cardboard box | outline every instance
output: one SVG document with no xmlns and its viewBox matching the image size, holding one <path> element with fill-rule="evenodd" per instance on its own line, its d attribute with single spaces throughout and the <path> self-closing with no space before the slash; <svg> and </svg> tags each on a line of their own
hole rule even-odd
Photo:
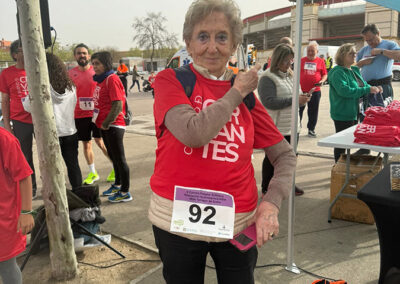
<svg viewBox="0 0 400 284">
<path fill-rule="evenodd" d="M 368 155 L 362 155 L 358 156 L 350 156 L 350 179 L 349 183 L 342 193 L 352 194 L 356 196 L 358 190 L 379 172 L 382 168 L 382 158 L 379 158 L 375 165 L 376 157 Z M 374 224 L 374 218 L 368 206 L 362 201 L 357 199 L 342 197 L 340 197 L 332 208 L 332 218 L 368 224 Z M 342 187 L 345 181 L 346 171 L 346 155 L 343 154 L 338 161 L 333 167 L 331 173 L 330 203 L 331 203 Z"/>
</svg>

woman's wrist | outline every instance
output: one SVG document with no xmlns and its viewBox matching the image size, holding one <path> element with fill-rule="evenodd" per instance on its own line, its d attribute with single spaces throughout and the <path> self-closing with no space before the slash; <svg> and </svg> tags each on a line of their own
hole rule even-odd
<svg viewBox="0 0 400 284">
<path fill-rule="evenodd" d="M 24 215 L 36 215 L 37 211 L 36 213 L 36 210 L 21 210 L 21 214 Z"/>
</svg>

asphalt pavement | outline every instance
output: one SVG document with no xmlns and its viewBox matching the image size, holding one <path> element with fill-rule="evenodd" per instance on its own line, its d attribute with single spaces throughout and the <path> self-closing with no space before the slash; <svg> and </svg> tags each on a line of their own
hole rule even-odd
<svg viewBox="0 0 400 284">
<path fill-rule="evenodd" d="M 299 153 L 296 175 L 296 184 L 306 192 L 303 196 L 295 197 L 295 213 L 293 259 L 296 266 L 302 271 L 299 275 L 285 269 L 287 262 L 288 232 L 288 202 L 284 200 L 279 216 L 280 234 L 260 249 L 255 277 L 257 283 L 311 283 L 318 278 L 306 273 L 306 271 L 333 279 L 343 279 L 350 283 L 378 283 L 380 261 L 379 244 L 376 226 L 338 220 L 327 223 L 329 202 L 331 169 L 334 163 L 332 149 L 317 146 L 317 141 L 322 138 L 334 134 L 334 126 L 329 114 L 328 86 L 323 86 L 318 123 L 316 128 L 317 138 L 307 138 L 307 129 L 301 129 L 298 149 Z M 120 204 L 111 204 L 102 196 L 102 212 L 108 221 L 102 225 L 102 230 L 140 245 L 149 250 L 156 251 L 150 222 L 147 217 L 150 193 L 149 180 L 152 173 L 155 159 L 156 139 L 154 135 L 153 108 L 153 101 L 151 93 L 137 92 L 136 85 L 128 97 L 129 107 L 133 112 L 134 118 L 132 124 L 127 127 L 124 141 L 126 156 L 130 169 L 131 192 L 134 201 Z M 96 168 L 101 178 L 99 182 L 101 191 L 107 189 L 106 177 L 111 169 L 111 164 L 93 142 Z M 131 283 L 149 284 L 164 283 L 161 265 L 138 279 L 131 279 Z M 264 155 L 261 151 L 255 151 L 253 162 L 257 183 L 260 189 L 261 177 L 261 166 Z M 207 267 L 205 283 L 217 283 L 215 270 Z M 79 159 L 84 179 L 89 172 L 82 152 L 80 150 Z M 395 98 L 399 99 L 400 83 L 394 83 Z M 34 201 L 34 207 L 39 205 L 43 202 L 39 199 Z M 305 126 L 308 118 L 305 112 L 303 123 Z M 209 258 L 208 264 L 213 267 L 213 262 Z M 36 162 L 36 168 L 40 169 Z"/>
</svg>

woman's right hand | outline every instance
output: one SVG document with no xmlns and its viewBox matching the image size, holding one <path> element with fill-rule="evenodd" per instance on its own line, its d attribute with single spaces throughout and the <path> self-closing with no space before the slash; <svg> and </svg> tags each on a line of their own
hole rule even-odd
<svg viewBox="0 0 400 284">
<path fill-rule="evenodd" d="M 258 76 L 257 72 L 261 69 L 261 65 L 257 64 L 256 65 L 246 72 L 239 72 L 236 77 L 234 82 L 233 87 L 239 91 L 243 99 L 245 97 L 257 88 L 258 80 Z"/>
<path fill-rule="evenodd" d="M 381 92 L 380 88 L 375 86 L 371 86 L 370 89 L 370 93 L 376 94 Z"/>
</svg>

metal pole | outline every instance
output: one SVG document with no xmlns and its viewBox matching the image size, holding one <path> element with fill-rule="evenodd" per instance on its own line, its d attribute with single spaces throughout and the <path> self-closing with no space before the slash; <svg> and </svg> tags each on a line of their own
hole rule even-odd
<svg viewBox="0 0 400 284">
<path fill-rule="evenodd" d="M 302 36 L 303 3 L 303 0 L 297 0 L 296 4 L 295 41 L 294 79 L 294 83 L 292 101 L 291 143 L 291 144 L 295 152 L 297 152 L 297 138 L 299 110 L 299 96 L 300 66 L 301 58 Z M 295 178 L 294 176 L 291 193 L 289 197 L 288 216 L 289 217 L 288 224 L 288 238 L 287 259 L 287 263 L 286 270 L 298 274 L 301 272 L 296 266 L 293 259 L 294 249 L 294 226 L 295 208 L 294 204 L 295 190 Z"/>
</svg>

